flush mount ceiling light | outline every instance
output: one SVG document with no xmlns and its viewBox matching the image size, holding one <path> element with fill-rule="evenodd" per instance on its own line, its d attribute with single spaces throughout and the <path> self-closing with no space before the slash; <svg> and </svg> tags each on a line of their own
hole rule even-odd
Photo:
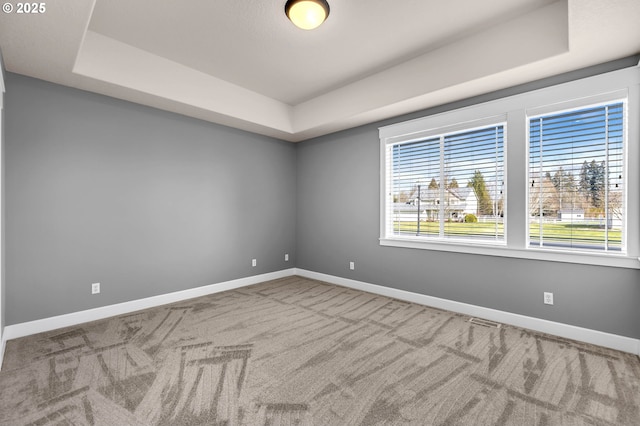
<svg viewBox="0 0 640 426">
<path fill-rule="evenodd" d="M 288 18 L 298 27 L 302 29 L 309 30 L 316 28 L 324 22 L 328 16 L 330 11 L 329 4 L 324 0 L 288 0 L 285 5 L 285 12 Z"/>
</svg>

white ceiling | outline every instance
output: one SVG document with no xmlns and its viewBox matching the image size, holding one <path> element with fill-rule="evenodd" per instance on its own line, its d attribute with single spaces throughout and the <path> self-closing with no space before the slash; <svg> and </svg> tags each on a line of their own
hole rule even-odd
<svg viewBox="0 0 640 426">
<path fill-rule="evenodd" d="M 103 94 L 287 140 L 298 141 L 366 123 L 640 53 L 640 0 L 330 0 L 331 14 L 324 24 L 314 31 L 299 30 L 284 16 L 284 0 L 191 0 L 187 2 L 164 0 L 61 0 L 47 2 L 44 14 L 0 13 L 0 45 L 8 71 Z"/>
</svg>

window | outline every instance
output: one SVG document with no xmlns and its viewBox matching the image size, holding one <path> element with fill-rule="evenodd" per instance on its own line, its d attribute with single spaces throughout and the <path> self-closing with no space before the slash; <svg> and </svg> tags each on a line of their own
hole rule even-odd
<svg viewBox="0 0 640 426">
<path fill-rule="evenodd" d="M 470 243 L 504 243 L 504 147 L 505 123 L 499 123 L 481 127 L 440 134 L 413 141 L 390 144 L 385 148 L 390 159 L 388 163 L 389 189 L 388 193 L 391 212 L 388 223 L 390 234 L 400 238 L 419 238 L 435 240 L 461 240 Z"/>
<path fill-rule="evenodd" d="M 388 246 L 640 269 L 640 196 L 640 74 L 638 66 L 615 71 L 394 124 L 380 128 L 380 245 Z"/>
<path fill-rule="evenodd" d="M 616 102 L 535 117 L 529 119 L 529 208 L 530 216 L 529 237 L 531 246 L 571 250 L 624 252 L 625 195 L 624 126 L 624 102 Z"/>
</svg>

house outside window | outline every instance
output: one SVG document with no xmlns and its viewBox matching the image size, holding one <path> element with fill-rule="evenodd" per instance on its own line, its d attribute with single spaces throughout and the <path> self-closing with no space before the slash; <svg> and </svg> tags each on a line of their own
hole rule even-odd
<svg viewBox="0 0 640 426">
<path fill-rule="evenodd" d="M 390 230 L 395 236 L 441 240 L 460 240 L 470 243 L 504 243 L 504 220 L 503 207 L 506 195 L 503 187 L 504 171 L 505 123 L 491 125 L 445 133 L 417 140 L 390 144 L 385 148 L 390 159 L 387 171 L 390 181 L 388 196 L 392 206 L 393 221 L 389 222 Z"/>
</svg>

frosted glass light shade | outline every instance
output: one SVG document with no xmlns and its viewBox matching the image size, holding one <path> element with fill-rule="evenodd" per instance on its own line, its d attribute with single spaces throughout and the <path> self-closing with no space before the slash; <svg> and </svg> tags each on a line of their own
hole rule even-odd
<svg viewBox="0 0 640 426">
<path fill-rule="evenodd" d="M 324 0 L 289 0 L 285 5 L 285 12 L 289 19 L 297 26 L 302 29 L 309 30 L 316 28 L 324 22 L 328 16 L 330 11 L 329 4 Z"/>
</svg>

